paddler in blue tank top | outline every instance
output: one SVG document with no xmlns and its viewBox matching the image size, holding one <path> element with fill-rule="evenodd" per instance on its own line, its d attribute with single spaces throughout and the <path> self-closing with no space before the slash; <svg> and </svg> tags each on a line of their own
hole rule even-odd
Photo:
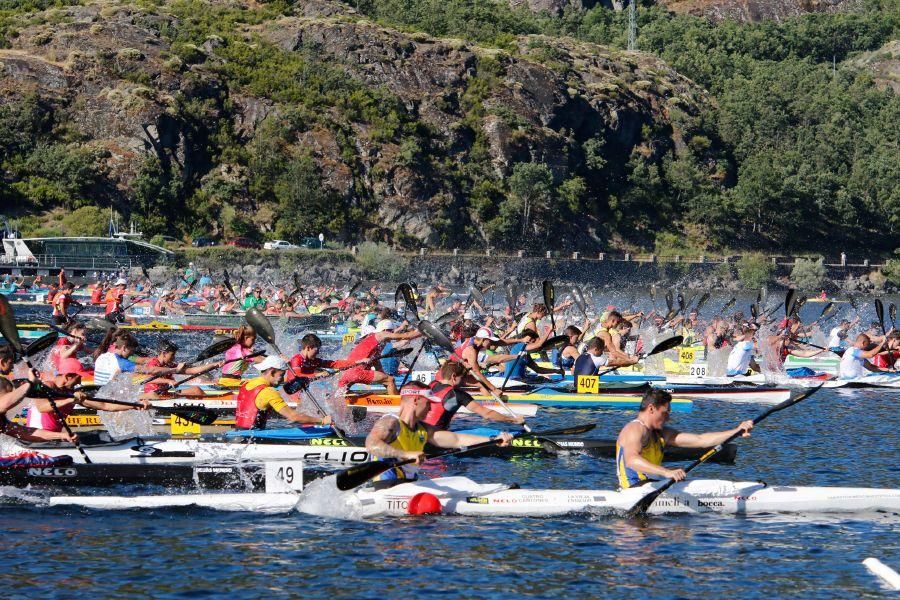
<svg viewBox="0 0 900 600">
<path fill-rule="evenodd" d="M 625 425 L 619 434 L 616 444 L 616 468 L 618 481 L 621 488 L 638 486 L 651 479 L 671 478 L 677 481 L 685 480 L 686 474 L 683 469 L 668 469 L 662 466 L 664 448 L 668 446 L 686 448 L 704 448 L 714 446 L 723 442 L 735 433 L 742 431 L 744 437 L 749 436 L 754 426 L 752 419 L 742 422 L 738 427 L 726 431 L 697 434 L 681 432 L 666 425 L 670 417 L 671 394 L 662 390 L 655 389 L 645 392 L 637 418 Z"/>
<path fill-rule="evenodd" d="M 608 355 L 605 353 L 606 349 L 606 345 L 600 337 L 595 337 L 588 341 L 584 352 L 575 361 L 572 368 L 572 372 L 574 379 L 582 375 L 591 376 L 598 375 L 601 367 L 615 367 L 628 366 L 638 362 L 638 358 L 621 353 L 617 355 Z"/>
<path fill-rule="evenodd" d="M 494 356 L 493 361 L 506 361 L 506 366 L 502 377 L 517 380 L 524 380 L 527 376 L 526 368 L 538 374 L 559 374 L 559 368 L 547 368 L 539 366 L 528 353 L 540 348 L 552 332 L 551 328 L 547 326 L 543 335 L 539 337 L 533 330 L 527 329 L 514 339 L 507 339 L 506 342 L 514 342 L 509 348 L 509 355 Z M 517 361 L 516 356 L 523 351 L 527 352 Z"/>
<path fill-rule="evenodd" d="M 488 437 L 432 429 L 425 425 L 423 421 L 432 406 L 428 396 L 429 390 L 425 389 L 418 393 L 409 393 L 401 395 L 400 409 L 397 415 L 387 414 L 377 421 L 366 439 L 365 448 L 377 459 L 393 458 L 402 459 L 415 459 L 416 463 L 392 469 L 381 475 L 374 483 L 376 488 L 384 488 L 397 484 L 418 479 L 417 466 L 426 460 L 425 445 L 429 444 L 441 448 L 458 448 L 488 441 Z M 504 431 L 498 436 L 502 439 L 501 446 L 507 446 L 513 437 Z"/>
</svg>

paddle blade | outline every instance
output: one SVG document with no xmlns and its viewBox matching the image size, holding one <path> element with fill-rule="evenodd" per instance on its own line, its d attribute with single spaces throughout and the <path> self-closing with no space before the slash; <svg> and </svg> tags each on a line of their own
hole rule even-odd
<svg viewBox="0 0 900 600">
<path fill-rule="evenodd" d="M 105 319 L 95 318 L 91 318 L 86 324 L 86 328 L 91 329 L 95 329 L 108 331 L 114 327 L 114 324 L 109 321 Z"/>
<path fill-rule="evenodd" d="M 683 294 L 679 292 L 676 297 L 678 303 L 679 311 L 683 311 L 685 307 L 685 303 Z"/>
<path fill-rule="evenodd" d="M 473 286 L 470 290 L 470 297 L 476 302 L 483 308 L 485 303 L 485 298 L 481 290 Z"/>
<path fill-rule="evenodd" d="M 526 435 L 544 437 L 549 436 L 553 436 L 576 435 L 586 433 L 596 428 L 597 424 L 595 423 L 588 423 L 581 425 L 573 426 L 551 430 L 535 431 Z"/>
<path fill-rule="evenodd" d="M 238 299 L 231 282 L 229 273 L 226 268 L 223 272 L 223 282 L 232 297 L 236 300 Z"/>
<path fill-rule="evenodd" d="M 245 321 L 253 328 L 256 333 L 272 346 L 277 348 L 275 337 L 274 330 L 268 318 L 257 308 L 253 307 L 245 312 Z"/>
<path fill-rule="evenodd" d="M 751 315 L 755 321 L 758 317 L 758 309 L 756 304 L 752 304 L 750 307 L 750 311 Z"/>
<path fill-rule="evenodd" d="M 582 292 L 579 287 L 572 287 L 572 295 L 575 302 L 582 314 L 586 317 L 586 305 L 584 297 Z"/>
<path fill-rule="evenodd" d="M 876 298 L 874 302 L 876 314 L 880 324 L 883 333 L 885 332 L 884 317 L 884 307 L 882 302 L 880 298 Z"/>
<path fill-rule="evenodd" d="M 213 411 L 205 410 L 198 408 L 196 409 L 186 410 L 173 410 L 165 411 L 172 415 L 193 423 L 205 426 L 213 425 L 218 417 Z"/>
<path fill-rule="evenodd" d="M 671 349 L 680 346 L 684 340 L 683 336 L 676 335 L 657 344 L 646 356 L 654 355 Z"/>
<path fill-rule="evenodd" d="M 12 307 L 4 294 L 0 294 L 0 333 L 18 353 L 22 353 L 22 345 L 19 336 L 16 324 L 15 317 Z"/>
<path fill-rule="evenodd" d="M 568 343 L 569 339 L 568 335 L 561 334 L 549 338 L 543 343 L 538 351 L 542 352 L 546 351 L 563 346 L 563 345 Z"/>
<path fill-rule="evenodd" d="M 733 297 L 733 298 L 726 303 L 722 308 L 720 312 L 721 313 L 723 313 L 727 311 L 731 308 L 733 307 L 736 302 L 736 298 Z"/>
<path fill-rule="evenodd" d="M 650 294 L 651 301 L 655 304 L 656 300 L 656 297 L 657 289 L 655 285 L 651 285 L 650 288 L 649 294 Z"/>
<path fill-rule="evenodd" d="M 419 321 L 419 330 L 430 342 L 436 346 L 439 346 L 448 352 L 453 352 L 453 343 L 447 335 L 447 334 L 440 330 L 435 324 L 430 321 Z"/>
<path fill-rule="evenodd" d="M 508 305 L 511 312 L 515 312 L 517 303 L 515 288 L 512 284 L 508 284 L 505 289 L 505 294 Z"/>
<path fill-rule="evenodd" d="M 555 303 L 555 291 L 552 282 L 548 280 L 544 280 L 542 284 L 543 299 L 548 311 L 552 313 Z"/>
<path fill-rule="evenodd" d="M 893 326 L 895 327 L 897 311 L 896 305 L 894 303 L 890 303 L 888 308 L 888 312 Z"/>
<path fill-rule="evenodd" d="M 234 338 L 227 338 L 216 340 L 211 344 L 200 352 L 195 358 L 193 362 L 196 363 L 202 362 L 212 357 L 222 354 L 235 344 Z"/>
<path fill-rule="evenodd" d="M 414 317 L 418 320 L 418 309 L 414 294 L 413 287 L 411 283 L 408 282 L 400 285 L 401 289 L 408 311 L 411 310 Z"/>
<path fill-rule="evenodd" d="M 785 317 L 790 317 L 793 311 L 795 302 L 796 292 L 795 288 L 791 288 L 787 291 L 784 304 L 785 308 Z"/>
<path fill-rule="evenodd" d="M 445 333 L 428 320 L 419 321 L 418 329 L 426 338 L 434 344 L 443 348 L 452 353 L 454 350 L 453 343 Z"/>
<path fill-rule="evenodd" d="M 673 298 L 671 290 L 667 290 L 665 297 L 666 307 L 667 305 L 667 310 L 672 311 L 673 307 Z"/>
<path fill-rule="evenodd" d="M 702 308 L 709 299 L 711 295 L 706 291 L 700 298 L 695 308 L 695 310 L 698 314 Z"/>
<path fill-rule="evenodd" d="M 395 459 L 387 459 L 367 463 L 349 468 L 336 474 L 336 485 L 339 490 L 346 491 L 353 489 L 362 485 L 371 479 L 397 466 L 401 462 Z"/>
<path fill-rule="evenodd" d="M 833 302 L 828 302 L 823 308 L 822 313 L 821 311 L 820 319 L 823 318 L 833 310 L 834 306 Z"/>
<path fill-rule="evenodd" d="M 442 325 L 451 322 L 457 318 L 458 313 L 454 311 L 450 311 L 440 316 L 435 320 L 435 324 Z"/>
<path fill-rule="evenodd" d="M 59 334 L 55 331 L 51 331 L 30 343 L 24 350 L 24 355 L 30 357 L 34 356 L 54 345 L 59 338 Z"/>
</svg>

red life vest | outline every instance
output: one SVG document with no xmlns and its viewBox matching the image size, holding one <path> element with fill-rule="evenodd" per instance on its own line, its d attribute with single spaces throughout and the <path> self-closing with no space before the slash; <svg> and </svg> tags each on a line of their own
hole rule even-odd
<svg viewBox="0 0 900 600">
<path fill-rule="evenodd" d="M 241 384 L 237 397 L 237 402 L 235 414 L 235 428 L 242 429 L 265 429 L 268 414 L 268 410 L 260 412 L 256 404 L 256 399 L 261 392 L 269 386 L 264 384 L 258 386 L 252 390 L 247 390 L 246 382 Z"/>
<path fill-rule="evenodd" d="M 452 354 L 450 354 L 449 359 L 458 362 L 464 363 L 465 361 L 463 355 L 463 351 L 474 344 L 474 337 L 468 338 L 461 344 L 455 348 Z"/>
<path fill-rule="evenodd" d="M 429 400 L 429 411 L 422 421 L 429 426 L 436 426 L 441 420 L 446 412 L 444 401 L 447 395 L 455 391 L 453 386 L 447 385 L 436 380 L 430 384 L 428 389 L 422 390 Z M 443 386 L 443 389 L 435 390 L 438 385 Z"/>
</svg>

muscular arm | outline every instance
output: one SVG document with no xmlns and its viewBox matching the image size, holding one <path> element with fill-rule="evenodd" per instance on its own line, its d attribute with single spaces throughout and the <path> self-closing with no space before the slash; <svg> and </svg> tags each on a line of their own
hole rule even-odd
<svg viewBox="0 0 900 600">
<path fill-rule="evenodd" d="M 477 351 L 472 345 L 464 349 L 463 356 L 465 364 L 470 370 L 470 374 L 476 381 L 483 392 L 487 394 L 497 393 L 496 387 L 492 385 L 482 373 L 477 360 Z"/>
<path fill-rule="evenodd" d="M 699 434 L 680 432 L 670 428 L 665 428 L 663 434 L 668 445 L 685 448 L 701 448 L 718 445 L 726 440 L 733 435 L 743 430 L 745 431 L 744 437 L 748 436 L 753 427 L 753 421 L 746 421 L 741 423 L 738 427 L 728 430 L 717 432 L 710 432 Z"/>
<path fill-rule="evenodd" d="M 443 448 L 459 448 L 485 442 L 490 441 L 489 437 L 458 433 L 447 431 L 432 431 L 429 435 L 429 441 L 432 445 Z"/>
<path fill-rule="evenodd" d="M 285 404 L 285 405 L 277 409 L 277 412 L 286 419 L 290 421 L 302 424 L 318 424 L 322 423 L 322 419 L 310 416 L 302 413 Z"/>
<path fill-rule="evenodd" d="M 465 405 L 469 410 L 485 419 L 492 421 L 503 422 L 514 424 L 518 424 L 522 422 L 521 418 L 513 415 L 498 412 L 491 409 L 487 408 L 479 403 L 474 401 Z"/>
<path fill-rule="evenodd" d="M 0 431 L 5 434 L 22 441 L 35 442 L 61 440 L 69 440 L 68 434 L 65 431 L 55 432 L 27 427 L 8 422 Z"/>
</svg>

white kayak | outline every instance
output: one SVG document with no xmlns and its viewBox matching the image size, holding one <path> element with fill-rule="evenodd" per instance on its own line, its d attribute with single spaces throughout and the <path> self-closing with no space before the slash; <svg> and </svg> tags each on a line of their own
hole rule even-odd
<svg viewBox="0 0 900 600">
<path fill-rule="evenodd" d="M 544 490 L 512 489 L 504 484 L 479 484 L 465 477 L 446 477 L 398 485 L 386 490 L 360 489 L 354 493 L 340 494 L 335 490 L 335 499 L 347 503 L 347 515 L 368 517 L 407 515 L 411 497 L 424 492 L 437 497 L 445 514 L 480 516 L 551 516 L 582 512 L 623 514 L 650 490 L 647 486 L 625 490 Z M 650 506 L 648 514 L 702 514 L 706 513 L 751 514 L 869 513 L 880 512 L 900 513 L 900 489 L 770 486 L 760 482 L 735 482 L 724 480 L 692 480 L 674 485 Z M 287 512 L 297 506 L 298 496 L 292 493 L 260 493 L 230 494 L 225 493 L 157 496 L 55 496 L 48 499 L 51 506 L 70 505 L 99 509 L 132 509 L 194 506 L 229 511 Z"/>
<path fill-rule="evenodd" d="M 92 462 L 103 464 L 127 464 L 132 465 L 155 464 L 192 464 L 208 462 L 253 462 L 279 460 L 297 460 L 346 464 L 359 464 L 372 459 L 364 447 L 348 446 L 309 445 L 297 443 L 273 443 L 269 440 L 252 441 L 239 438 L 223 441 L 211 441 L 201 438 L 130 438 L 125 440 L 82 444 Z M 51 456 L 70 456 L 75 463 L 84 463 L 83 457 L 73 445 L 59 443 L 29 444 L 29 449 Z M 315 440 L 324 444 L 328 437 Z"/>
<path fill-rule="evenodd" d="M 748 386 L 769 384 L 764 374 L 755 374 L 750 376 L 720 377 L 705 376 L 699 377 L 684 375 L 668 375 L 665 384 L 726 386 L 736 384 L 747 384 Z M 825 388 L 837 388 L 847 386 L 850 382 L 836 379 L 826 380 L 811 378 L 793 378 L 784 376 L 771 383 L 781 386 L 806 389 L 821 386 Z"/>
</svg>

